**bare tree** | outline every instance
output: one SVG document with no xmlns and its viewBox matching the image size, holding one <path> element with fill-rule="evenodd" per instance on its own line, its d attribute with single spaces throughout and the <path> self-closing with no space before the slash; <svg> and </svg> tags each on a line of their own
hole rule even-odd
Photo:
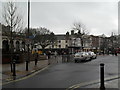
<svg viewBox="0 0 120 90">
<path fill-rule="evenodd" d="M 85 40 L 84 42 L 85 38 L 84 39 L 85 35 L 87 35 L 89 33 L 86 28 L 84 24 L 80 22 L 76 22 L 73 24 L 73 28 L 71 28 L 75 31 L 77 31 L 76 37 L 77 35 L 78 39 L 79 37 L 81 41 L 81 46 L 83 49 L 84 45 Z"/>
<path fill-rule="evenodd" d="M 85 25 L 83 23 L 79 22 L 75 22 L 74 24 L 73 22 L 73 28 L 71 28 L 75 31 L 77 31 L 82 34 L 89 34 L 88 30 L 87 30 Z"/>
<path fill-rule="evenodd" d="M 19 12 L 18 14 L 18 9 L 15 2 L 9 1 L 11 2 L 8 2 L 4 4 L 3 15 L 3 20 L 5 24 L 5 25 L 10 26 L 11 38 L 12 36 L 12 32 L 16 32 L 18 35 L 23 29 L 23 20 L 21 15 L 20 14 Z"/>
<path fill-rule="evenodd" d="M 54 33 L 49 30 L 46 28 L 39 27 L 41 28 L 37 29 L 37 31 L 36 35 L 34 39 L 35 42 L 39 44 L 37 45 L 40 45 L 44 51 L 45 47 L 46 47 L 50 45 L 54 45 L 56 39 Z"/>
<path fill-rule="evenodd" d="M 10 34 L 9 31 L 7 36 L 10 37 L 11 45 L 11 50 L 13 50 L 13 37 L 16 33 L 17 35 L 20 34 L 23 29 L 21 28 L 23 28 L 23 24 L 22 17 L 20 14 L 19 12 L 18 14 L 18 9 L 16 3 L 11 1 L 4 3 L 3 14 L 3 20 L 4 24 L 10 27 Z M 3 31 L 4 33 L 4 28 Z"/>
<path fill-rule="evenodd" d="M 50 30 L 44 27 L 40 27 L 36 29 L 38 34 L 45 35 L 46 34 L 50 34 L 51 33 Z"/>
<path fill-rule="evenodd" d="M 8 2 L 4 4 L 3 15 L 3 20 L 5 24 L 6 25 L 10 27 L 10 34 L 7 36 L 10 37 L 10 44 L 11 50 L 10 48 L 11 58 L 11 73 L 13 69 L 12 68 L 12 64 L 13 60 L 12 62 L 13 58 L 12 59 L 14 50 L 13 46 L 14 48 L 13 43 L 13 31 L 15 35 L 17 33 L 18 34 L 22 31 L 22 27 L 23 23 L 22 20 L 22 16 L 18 13 L 18 9 L 15 2 L 9 1 L 11 2 Z"/>
</svg>

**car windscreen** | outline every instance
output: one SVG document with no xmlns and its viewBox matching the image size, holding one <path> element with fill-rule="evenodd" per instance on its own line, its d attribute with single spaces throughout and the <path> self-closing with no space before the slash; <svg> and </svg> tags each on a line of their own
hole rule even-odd
<svg viewBox="0 0 120 90">
<path fill-rule="evenodd" d="M 83 54 L 81 53 L 76 53 L 75 56 Z"/>
</svg>

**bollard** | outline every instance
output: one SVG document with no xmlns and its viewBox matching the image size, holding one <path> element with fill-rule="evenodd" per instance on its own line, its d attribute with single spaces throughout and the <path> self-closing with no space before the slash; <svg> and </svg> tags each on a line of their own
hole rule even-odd
<svg viewBox="0 0 120 90">
<path fill-rule="evenodd" d="M 35 67 L 37 64 L 37 59 L 35 59 Z"/>
<path fill-rule="evenodd" d="M 26 71 L 28 71 L 28 60 L 26 60 Z"/>
<path fill-rule="evenodd" d="M 100 90 L 105 90 L 104 81 L 104 63 L 101 63 L 100 66 Z"/>
<path fill-rule="evenodd" d="M 16 76 L 16 60 L 14 58 L 13 63 L 13 76 Z"/>
<path fill-rule="evenodd" d="M 10 62 L 11 72 L 13 72 L 13 70 L 12 61 Z"/>
</svg>

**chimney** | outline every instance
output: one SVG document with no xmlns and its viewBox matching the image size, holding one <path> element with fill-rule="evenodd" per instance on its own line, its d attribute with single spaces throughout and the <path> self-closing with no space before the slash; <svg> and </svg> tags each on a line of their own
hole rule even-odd
<svg viewBox="0 0 120 90">
<path fill-rule="evenodd" d="M 74 35 L 74 30 L 71 30 L 71 35 Z"/>
</svg>

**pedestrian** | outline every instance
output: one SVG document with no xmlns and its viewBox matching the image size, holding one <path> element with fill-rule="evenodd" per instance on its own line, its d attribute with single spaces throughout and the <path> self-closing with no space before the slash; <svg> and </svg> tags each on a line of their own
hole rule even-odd
<svg viewBox="0 0 120 90">
<path fill-rule="evenodd" d="M 62 56 L 62 63 L 64 60 L 64 52 L 63 50 L 61 54 Z"/>
<path fill-rule="evenodd" d="M 49 60 L 51 57 L 51 51 L 48 51 L 48 55 L 47 53 L 48 57 Z"/>
<path fill-rule="evenodd" d="M 54 53 L 55 57 L 56 60 L 57 54 L 56 50 Z"/>
<path fill-rule="evenodd" d="M 65 58 L 65 62 L 67 62 L 67 60 L 68 56 L 66 52 L 64 54 Z"/>
<path fill-rule="evenodd" d="M 115 56 L 117 56 L 117 51 L 115 51 Z"/>
<path fill-rule="evenodd" d="M 105 53 L 104 54 L 104 50 L 102 53 L 103 53 L 103 57 Z"/>
<path fill-rule="evenodd" d="M 68 52 L 67 57 L 67 62 L 71 61 L 70 60 L 70 54 Z"/>
<path fill-rule="evenodd" d="M 57 62 L 58 63 L 57 55 L 58 55 L 57 51 L 54 52 L 55 58 L 55 59 Z"/>
<path fill-rule="evenodd" d="M 48 51 L 47 56 L 48 54 L 48 65 L 50 65 L 50 61 L 51 55 L 51 51 Z"/>
<path fill-rule="evenodd" d="M 66 52 L 63 52 L 62 55 L 62 62 L 65 62 L 66 60 Z"/>
<path fill-rule="evenodd" d="M 35 67 L 37 65 L 38 59 L 38 53 L 35 49 L 34 58 L 35 56 Z"/>
</svg>

